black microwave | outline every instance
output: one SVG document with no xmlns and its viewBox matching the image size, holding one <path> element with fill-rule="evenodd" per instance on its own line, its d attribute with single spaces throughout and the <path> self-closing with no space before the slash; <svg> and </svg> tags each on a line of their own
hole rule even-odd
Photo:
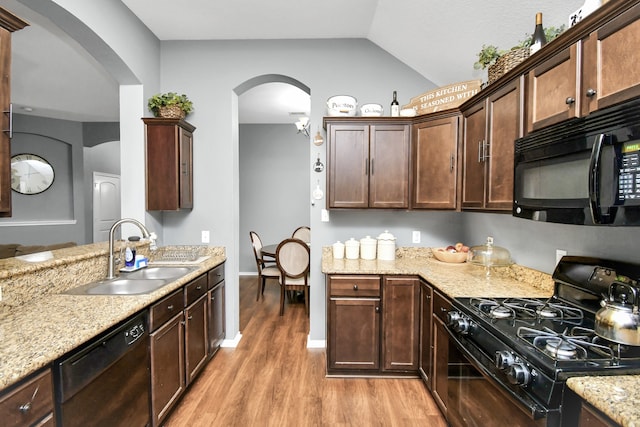
<svg viewBox="0 0 640 427">
<path fill-rule="evenodd" d="M 513 216 L 556 223 L 590 225 L 640 226 L 640 100 L 594 113 L 585 118 L 574 119 L 536 132 L 516 140 L 515 145 Z"/>
</svg>

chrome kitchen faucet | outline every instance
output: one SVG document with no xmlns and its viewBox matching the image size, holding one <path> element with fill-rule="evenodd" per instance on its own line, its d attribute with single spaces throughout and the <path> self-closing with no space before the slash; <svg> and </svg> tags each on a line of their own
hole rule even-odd
<svg viewBox="0 0 640 427">
<path fill-rule="evenodd" d="M 117 227 L 124 223 L 130 223 L 136 225 L 141 231 L 143 235 L 143 238 L 149 238 L 151 234 L 148 230 L 142 223 L 137 220 L 130 218 L 124 218 L 115 222 L 110 229 L 109 234 L 109 249 L 108 272 L 107 279 L 112 279 L 115 277 L 114 272 L 114 266 L 115 262 L 114 255 L 114 237 L 115 231 Z"/>
</svg>

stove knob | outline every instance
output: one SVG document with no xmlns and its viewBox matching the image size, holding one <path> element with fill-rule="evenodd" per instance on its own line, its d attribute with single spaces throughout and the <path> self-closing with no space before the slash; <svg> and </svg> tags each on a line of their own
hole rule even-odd
<svg viewBox="0 0 640 427">
<path fill-rule="evenodd" d="M 449 311 L 447 314 L 447 321 L 448 325 L 452 327 L 454 326 L 456 321 L 462 317 L 460 313 L 456 311 Z"/>
<path fill-rule="evenodd" d="M 515 385 L 526 385 L 530 383 L 531 379 L 531 374 L 529 369 L 524 363 L 520 362 L 516 362 L 511 365 L 507 373 L 508 380 Z"/>
<path fill-rule="evenodd" d="M 505 350 L 501 351 L 496 351 L 495 356 L 495 366 L 501 370 L 505 370 L 515 363 L 515 359 L 513 354 L 508 351 Z"/>
<path fill-rule="evenodd" d="M 454 321 L 453 325 L 451 325 L 454 331 L 460 334 L 464 335 L 469 333 L 471 328 L 471 322 L 466 318 L 461 317 L 455 321 Z"/>
</svg>

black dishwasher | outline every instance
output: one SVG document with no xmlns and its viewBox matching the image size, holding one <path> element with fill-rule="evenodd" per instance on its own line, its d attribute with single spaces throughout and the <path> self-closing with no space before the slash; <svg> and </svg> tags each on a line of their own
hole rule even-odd
<svg viewBox="0 0 640 427">
<path fill-rule="evenodd" d="M 56 362 L 54 371 L 56 388 L 56 415 L 59 426 L 122 426 L 133 427 L 150 425 L 150 401 L 149 392 L 150 382 L 147 321 L 148 315 L 147 310 L 104 333 Z"/>
</svg>

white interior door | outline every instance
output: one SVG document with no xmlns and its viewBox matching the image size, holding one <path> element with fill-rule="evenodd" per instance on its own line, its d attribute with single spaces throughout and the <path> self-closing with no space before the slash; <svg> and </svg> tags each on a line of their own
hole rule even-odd
<svg viewBox="0 0 640 427">
<path fill-rule="evenodd" d="M 93 243 L 98 242 L 107 241 L 110 227 L 119 219 L 121 214 L 120 185 L 120 176 L 116 175 L 98 172 L 93 172 Z"/>
</svg>

